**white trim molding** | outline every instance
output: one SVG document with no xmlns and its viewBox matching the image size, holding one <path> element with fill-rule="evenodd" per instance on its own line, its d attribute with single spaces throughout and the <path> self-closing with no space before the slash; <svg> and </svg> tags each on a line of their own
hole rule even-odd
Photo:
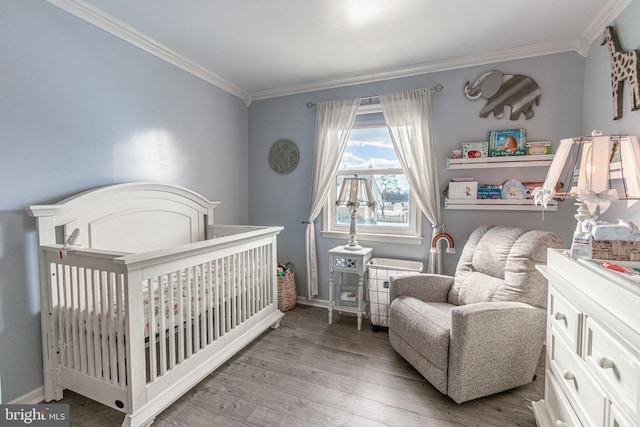
<svg viewBox="0 0 640 427">
<path fill-rule="evenodd" d="M 93 6 L 82 0 L 46 0 L 50 3 L 132 44 L 190 73 L 243 100 L 247 106 L 252 102 L 249 93 L 245 91 L 202 66 L 159 43 L 150 37 L 102 10 Z"/>
<path fill-rule="evenodd" d="M 41 386 L 9 402 L 9 404 L 37 404 L 44 401 L 45 398 L 44 393 L 44 386 Z"/>
<path fill-rule="evenodd" d="M 378 70 L 372 70 L 290 85 L 249 92 L 224 79 L 210 70 L 161 44 L 150 37 L 102 10 L 82 0 L 46 0 L 50 3 L 122 39 L 194 75 L 243 100 L 248 108 L 253 101 L 348 86 L 426 74 L 500 62 L 574 51 L 585 57 L 587 56 L 590 46 L 602 32 L 605 26 L 610 25 L 633 0 L 608 0 L 598 15 L 579 37 L 575 39 L 523 46 L 433 61 L 410 66 Z"/>
</svg>

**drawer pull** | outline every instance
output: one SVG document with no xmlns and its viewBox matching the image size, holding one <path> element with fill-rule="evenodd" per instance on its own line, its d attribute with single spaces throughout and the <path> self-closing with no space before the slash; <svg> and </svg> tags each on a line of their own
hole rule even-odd
<svg viewBox="0 0 640 427">
<path fill-rule="evenodd" d="M 567 380 L 575 380 L 576 378 L 574 373 L 567 371 L 565 371 L 563 375 L 563 377 Z"/>
<path fill-rule="evenodd" d="M 554 317 L 555 317 L 556 320 L 565 320 L 566 318 L 566 317 L 563 313 L 559 312 L 557 312 Z"/>
<path fill-rule="evenodd" d="M 603 369 L 611 369 L 615 368 L 615 364 L 614 364 L 613 360 L 610 359 L 605 357 L 601 357 L 598 361 L 598 365 Z"/>
<path fill-rule="evenodd" d="M 556 427 L 568 427 L 568 425 L 564 422 L 560 420 L 556 420 L 554 424 L 555 424 Z"/>
</svg>

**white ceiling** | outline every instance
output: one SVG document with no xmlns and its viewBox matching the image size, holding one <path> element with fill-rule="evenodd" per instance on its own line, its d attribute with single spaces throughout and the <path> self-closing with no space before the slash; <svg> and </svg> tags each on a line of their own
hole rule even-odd
<svg viewBox="0 0 640 427">
<path fill-rule="evenodd" d="M 269 0 L 47 0 L 52 3 L 248 101 L 333 87 L 560 52 L 576 51 L 585 56 L 589 46 L 632 0 Z"/>
</svg>

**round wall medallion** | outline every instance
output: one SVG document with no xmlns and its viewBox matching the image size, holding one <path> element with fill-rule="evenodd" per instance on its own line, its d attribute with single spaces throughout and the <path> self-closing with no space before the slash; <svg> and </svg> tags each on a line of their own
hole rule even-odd
<svg viewBox="0 0 640 427">
<path fill-rule="evenodd" d="M 293 171 L 297 166 L 299 159 L 299 151 L 297 146 L 293 141 L 286 139 L 281 139 L 273 144 L 269 152 L 269 164 L 274 171 L 281 174 L 287 174 Z"/>
</svg>

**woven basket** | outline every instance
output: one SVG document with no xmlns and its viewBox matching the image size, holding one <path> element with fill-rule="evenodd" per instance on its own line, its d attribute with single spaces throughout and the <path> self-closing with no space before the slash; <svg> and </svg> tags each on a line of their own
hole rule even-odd
<svg viewBox="0 0 640 427">
<path fill-rule="evenodd" d="M 277 276 L 277 282 L 278 304 L 278 309 L 283 312 L 289 311 L 295 307 L 297 299 L 297 295 L 295 279 L 295 274 L 292 270 L 288 276 Z"/>
</svg>

